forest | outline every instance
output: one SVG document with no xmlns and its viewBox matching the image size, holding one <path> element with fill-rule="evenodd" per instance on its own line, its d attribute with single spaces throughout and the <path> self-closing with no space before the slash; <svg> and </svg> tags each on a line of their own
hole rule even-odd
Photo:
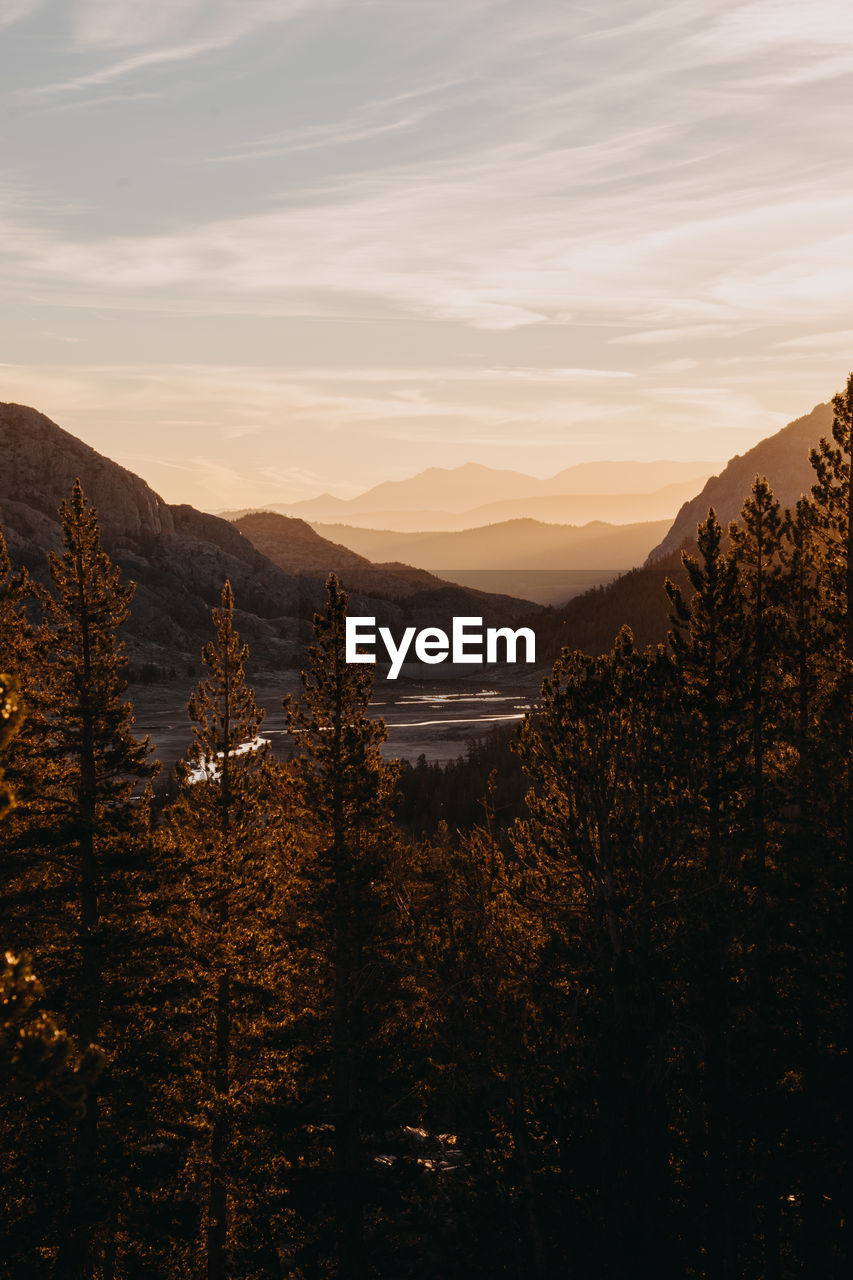
<svg viewBox="0 0 853 1280">
<path fill-rule="evenodd" d="M 61 511 L 65 552 L 51 556 L 49 590 L 0 557 L 0 721 L 4 775 L 0 837 L 0 1148 L 4 1173 L 0 1266 L 4 1280 L 487 1280 L 676 1280 L 838 1280 L 851 1274 L 851 868 L 853 849 L 853 375 L 834 401 L 833 435 L 812 452 L 813 492 L 786 511 L 758 476 L 737 521 L 724 530 L 710 511 L 679 571 L 659 587 L 670 622 L 667 643 L 641 647 L 624 627 L 602 657 L 564 648 L 518 732 L 479 747 L 455 766 L 402 766 L 383 759 L 384 723 L 370 717 L 371 669 L 345 662 L 346 596 L 332 575 L 299 695 L 286 703 L 294 756 L 281 762 L 267 748 L 226 582 L 188 709 L 187 752 L 166 802 L 154 804 L 154 750 L 135 736 L 120 632 L 134 593 L 102 547 L 97 516 L 78 483 Z"/>
</svg>

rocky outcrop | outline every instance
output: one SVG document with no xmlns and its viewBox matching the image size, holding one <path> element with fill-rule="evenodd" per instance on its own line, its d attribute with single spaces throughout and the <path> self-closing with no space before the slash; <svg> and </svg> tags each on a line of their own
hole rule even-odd
<svg viewBox="0 0 853 1280">
<path fill-rule="evenodd" d="M 157 536 L 174 531 L 171 509 L 144 481 L 97 452 L 32 408 L 0 402 L 0 499 L 18 500 L 54 521 L 61 501 L 68 497 L 76 477 L 80 477 L 91 502 L 97 507 L 104 531 L 115 541 L 125 536 L 137 539 L 147 534 Z"/>
<path fill-rule="evenodd" d="M 400 601 L 414 599 L 425 616 L 436 607 L 441 618 L 454 603 L 459 613 L 479 612 L 505 620 L 531 608 L 522 602 L 449 587 L 427 574 L 401 566 L 378 568 L 362 557 L 326 541 L 303 522 L 275 516 L 266 541 L 252 525 L 260 546 L 228 521 L 184 505 L 168 505 L 144 481 L 75 438 L 36 410 L 15 404 L 0 404 L 0 518 L 13 561 L 26 565 L 37 579 L 48 581 L 47 553 L 63 548 L 58 510 L 78 477 L 98 513 L 104 546 L 136 587 L 130 619 L 124 637 L 132 657 L 170 667 L 184 660 L 192 664 L 211 633 L 210 608 L 217 604 L 226 578 L 233 586 L 239 630 L 250 646 L 254 665 L 272 668 L 304 664 L 314 613 L 323 606 L 328 572 L 350 573 L 351 611 L 376 617 L 379 625 L 397 626 L 404 616 Z"/>
<path fill-rule="evenodd" d="M 30 407 L 0 403 L 0 517 L 13 561 L 26 564 L 38 579 L 47 580 L 46 552 L 62 550 L 58 509 L 79 476 L 87 496 L 97 509 L 105 547 L 137 587 L 125 637 L 131 656 L 172 665 L 181 658 L 195 659 L 210 634 L 210 608 L 217 603 L 225 578 L 232 580 L 242 631 L 253 646 L 253 659 L 265 665 L 290 665 L 303 659 L 314 611 L 323 603 L 323 584 L 289 574 L 266 558 L 229 522 L 184 506 L 170 506 L 138 477 L 91 448 Z"/>
</svg>

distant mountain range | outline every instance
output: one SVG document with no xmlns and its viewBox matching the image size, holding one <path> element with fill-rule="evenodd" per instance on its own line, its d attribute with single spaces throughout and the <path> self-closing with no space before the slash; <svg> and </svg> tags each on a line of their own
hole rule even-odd
<svg viewBox="0 0 853 1280">
<path fill-rule="evenodd" d="M 273 513 L 253 513 L 235 520 L 236 527 L 264 554 L 290 573 L 323 573 L 335 569 L 349 588 L 412 603 L 412 596 L 427 589 L 435 590 L 452 583 L 479 591 L 530 600 L 539 604 L 561 604 L 592 586 L 611 580 L 621 571 L 642 563 L 649 549 L 667 529 L 668 521 L 629 525 L 610 525 L 598 522 L 578 528 L 520 519 L 452 533 L 402 533 L 385 530 L 367 530 L 345 525 L 318 525 L 314 528 L 302 520 Z"/>
<path fill-rule="evenodd" d="M 314 546 L 315 563 L 304 562 L 293 571 L 285 570 L 228 521 L 184 505 L 168 505 L 144 481 L 83 443 L 34 409 L 16 404 L 0 404 L 0 519 L 13 562 L 26 565 L 43 582 L 47 576 L 46 552 L 63 549 L 58 509 L 79 476 L 86 494 L 98 510 L 104 546 L 137 587 L 125 636 L 131 658 L 168 665 L 198 658 L 201 646 L 210 636 L 210 607 L 217 603 L 223 582 L 229 577 L 234 589 L 238 628 L 251 646 L 253 662 L 272 668 L 302 664 L 311 634 L 311 619 L 325 598 L 323 582 L 330 568 L 338 569 L 343 549 L 330 548 L 320 556 L 322 539 L 305 526 L 297 532 Z M 374 581 L 377 595 L 356 588 L 350 607 L 394 628 L 413 617 L 422 626 L 458 613 L 480 613 L 487 621 L 516 619 L 536 611 L 528 602 L 484 595 L 404 569 L 398 574 L 388 565 Z"/>
<path fill-rule="evenodd" d="M 712 504 L 723 523 L 736 518 L 756 474 L 767 476 L 784 505 L 791 505 L 813 485 L 808 450 L 831 430 L 832 408 L 821 404 L 742 456 L 735 457 L 679 510 L 675 520 L 613 524 L 594 521 L 575 527 L 520 518 L 459 531 L 410 533 L 307 522 L 273 513 L 246 515 L 235 524 L 184 505 L 168 505 L 144 481 L 79 441 L 31 407 L 0 403 L 0 517 L 13 560 L 46 579 L 46 551 L 62 548 L 57 510 L 78 475 L 99 512 L 105 546 L 137 587 L 126 639 L 132 657 L 168 665 L 196 658 L 210 631 L 210 611 L 227 576 L 234 586 L 240 629 L 251 646 L 254 662 L 270 669 L 303 663 L 314 611 L 323 604 L 323 579 L 334 569 L 352 594 L 351 607 L 386 624 L 444 625 L 454 613 L 481 615 L 489 625 L 534 618 L 550 635 L 549 645 L 576 644 L 593 650 L 607 647 L 624 621 L 633 624 L 642 643 L 665 636 L 667 607 L 660 593 L 664 572 L 677 573 L 680 547 L 694 538 L 696 526 Z M 526 600 L 506 594 L 502 584 L 565 570 L 587 573 L 599 582 L 644 560 L 646 565 L 571 601 L 565 608 L 544 616 Z M 611 467 L 611 483 L 632 481 L 634 494 L 652 480 L 651 466 L 683 467 L 688 464 L 598 464 L 561 473 L 600 491 L 603 467 Z M 439 475 L 475 474 L 465 468 L 450 472 L 425 472 L 421 497 Z M 436 576 L 436 572 L 457 576 L 465 586 Z M 501 472 L 506 486 L 521 473 Z"/>
<path fill-rule="evenodd" d="M 400 533 L 395 531 L 361 529 L 338 524 L 318 524 L 315 530 L 325 538 L 340 543 L 373 561 L 402 561 L 438 573 L 460 570 L 559 569 L 626 569 L 642 563 L 648 553 L 669 527 L 669 520 L 629 525 L 613 525 L 594 521 L 580 527 L 544 523 L 530 519 L 515 519 L 457 532 Z"/>
<path fill-rule="evenodd" d="M 529 518 L 552 523 L 581 524 L 594 519 L 626 524 L 671 518 L 680 506 L 715 469 L 714 463 L 700 461 L 687 463 L 663 460 L 655 462 L 599 462 L 579 464 L 546 479 L 471 463 L 452 469 L 430 468 L 406 480 L 383 482 L 353 499 L 341 499 L 327 493 L 305 502 L 269 505 L 268 510 L 316 522 L 416 532 L 463 529 L 518 518 Z M 222 513 L 226 518 L 237 519 L 250 512 L 243 510 Z"/>
</svg>

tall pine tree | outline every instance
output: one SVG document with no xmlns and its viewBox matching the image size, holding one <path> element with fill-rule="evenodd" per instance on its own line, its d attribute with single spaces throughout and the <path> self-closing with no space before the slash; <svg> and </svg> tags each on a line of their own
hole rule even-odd
<svg viewBox="0 0 853 1280">
<path fill-rule="evenodd" d="M 235 1259 L 234 1187 L 239 1129 L 236 1113 L 245 1113 L 258 1063 L 258 1046 L 246 1034 L 253 1021 L 251 1003 L 263 986 L 266 969 L 264 911 L 267 886 L 280 870 L 278 796 L 269 741 L 259 737 L 264 716 L 244 673 L 249 651 L 235 628 L 233 591 L 226 581 L 218 607 L 212 611 L 214 636 L 201 653 L 206 673 L 189 699 L 188 712 L 192 728 L 192 744 L 178 770 L 179 796 L 167 814 L 168 831 L 183 872 L 185 886 L 178 903 L 183 915 L 177 926 L 191 962 L 186 978 L 188 994 L 196 990 L 207 1045 L 202 1090 L 210 1116 L 208 1156 L 200 1162 L 206 1170 L 207 1195 L 203 1215 L 206 1238 L 206 1274 L 209 1280 L 225 1280 Z M 193 1109 L 185 1093 L 178 1093 L 185 1107 Z M 243 1186 L 240 1200 L 249 1198 Z"/>
<path fill-rule="evenodd" d="M 46 606 L 51 639 L 55 699 L 50 722 L 50 747 L 67 766 L 53 815 L 55 850 L 70 866 L 76 883 L 77 946 L 79 999 L 72 1011 L 72 1027 L 83 1047 L 98 1042 L 102 1035 L 105 950 L 104 898 L 120 890 L 122 862 L 130 846 L 144 844 L 144 819 L 133 790 L 154 775 L 150 743 L 134 737 L 132 707 L 125 699 L 125 659 L 117 632 L 128 616 L 134 586 L 122 584 L 120 571 L 103 549 L 97 515 L 77 481 L 60 511 L 65 551 L 49 557 L 53 589 Z M 107 1188 L 99 1171 L 99 1104 L 94 1095 L 78 1125 L 75 1167 L 67 1215 L 55 1269 L 56 1280 L 86 1280 L 93 1272 L 93 1236 L 106 1211 Z M 119 920 L 119 927 L 133 928 L 131 921 Z"/>
<path fill-rule="evenodd" d="M 346 595 L 331 574 L 325 613 L 315 617 L 309 672 L 304 673 L 301 700 L 286 699 L 287 719 L 299 753 L 293 767 L 303 802 L 303 832 L 312 842 L 311 905 L 306 904 L 317 932 L 314 980 L 321 989 L 320 1016 L 331 1024 L 328 1039 L 330 1071 L 315 1093 L 319 1107 L 327 1096 L 334 1137 L 334 1212 L 336 1221 L 340 1280 L 355 1280 L 365 1274 L 364 1232 L 366 1164 L 363 1147 L 364 1135 L 381 1113 L 380 1025 L 394 970 L 394 933 L 390 870 L 399 844 L 389 814 L 397 771 L 383 763 L 380 747 L 387 733 L 383 723 L 368 716 L 373 679 L 369 666 L 345 662 Z"/>
</svg>

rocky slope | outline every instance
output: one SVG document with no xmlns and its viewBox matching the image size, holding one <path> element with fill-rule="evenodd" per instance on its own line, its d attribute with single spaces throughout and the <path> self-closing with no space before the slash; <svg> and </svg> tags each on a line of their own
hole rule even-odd
<svg viewBox="0 0 853 1280">
<path fill-rule="evenodd" d="M 793 507 L 801 496 L 810 492 L 815 477 L 809 461 L 809 452 L 822 436 L 830 436 L 833 416 L 830 404 L 819 404 L 808 414 L 791 422 L 776 434 L 765 439 L 746 453 L 732 458 L 720 474 L 709 479 L 701 491 L 682 506 L 664 539 L 650 552 L 646 564 L 651 565 L 695 536 L 697 525 L 707 517 L 709 508 L 713 507 L 722 525 L 737 518 L 756 475 L 766 477 L 783 506 Z"/>
<path fill-rule="evenodd" d="M 48 580 L 46 552 L 62 548 L 58 510 L 77 477 L 98 512 L 105 549 L 137 585 L 131 615 L 124 634 L 131 660 L 170 667 L 197 661 L 201 646 L 210 637 L 210 608 L 217 603 L 223 582 L 229 578 L 234 589 L 238 628 L 250 644 L 254 665 L 274 669 L 303 663 L 313 617 L 325 598 L 324 582 L 329 570 L 352 566 L 353 553 L 330 546 L 301 522 L 291 522 L 285 536 L 304 541 L 306 529 L 313 547 L 313 567 L 306 573 L 305 547 L 296 550 L 290 569 L 266 554 L 229 521 L 182 505 L 169 505 L 141 479 L 100 454 L 31 407 L 0 403 L 0 519 L 13 562 L 24 564 L 42 581 Z M 480 595 L 449 587 L 416 570 L 371 575 L 369 564 L 354 556 L 364 573 L 363 584 L 352 580 L 351 611 L 376 616 L 380 623 L 396 628 L 405 616 L 396 599 L 406 594 L 418 603 L 423 613 L 447 611 L 450 595 L 467 597 L 459 613 L 479 612 Z M 518 616 L 531 610 L 524 602 L 485 597 L 484 615 Z M 379 590 L 397 581 L 397 590 Z"/>
</svg>

